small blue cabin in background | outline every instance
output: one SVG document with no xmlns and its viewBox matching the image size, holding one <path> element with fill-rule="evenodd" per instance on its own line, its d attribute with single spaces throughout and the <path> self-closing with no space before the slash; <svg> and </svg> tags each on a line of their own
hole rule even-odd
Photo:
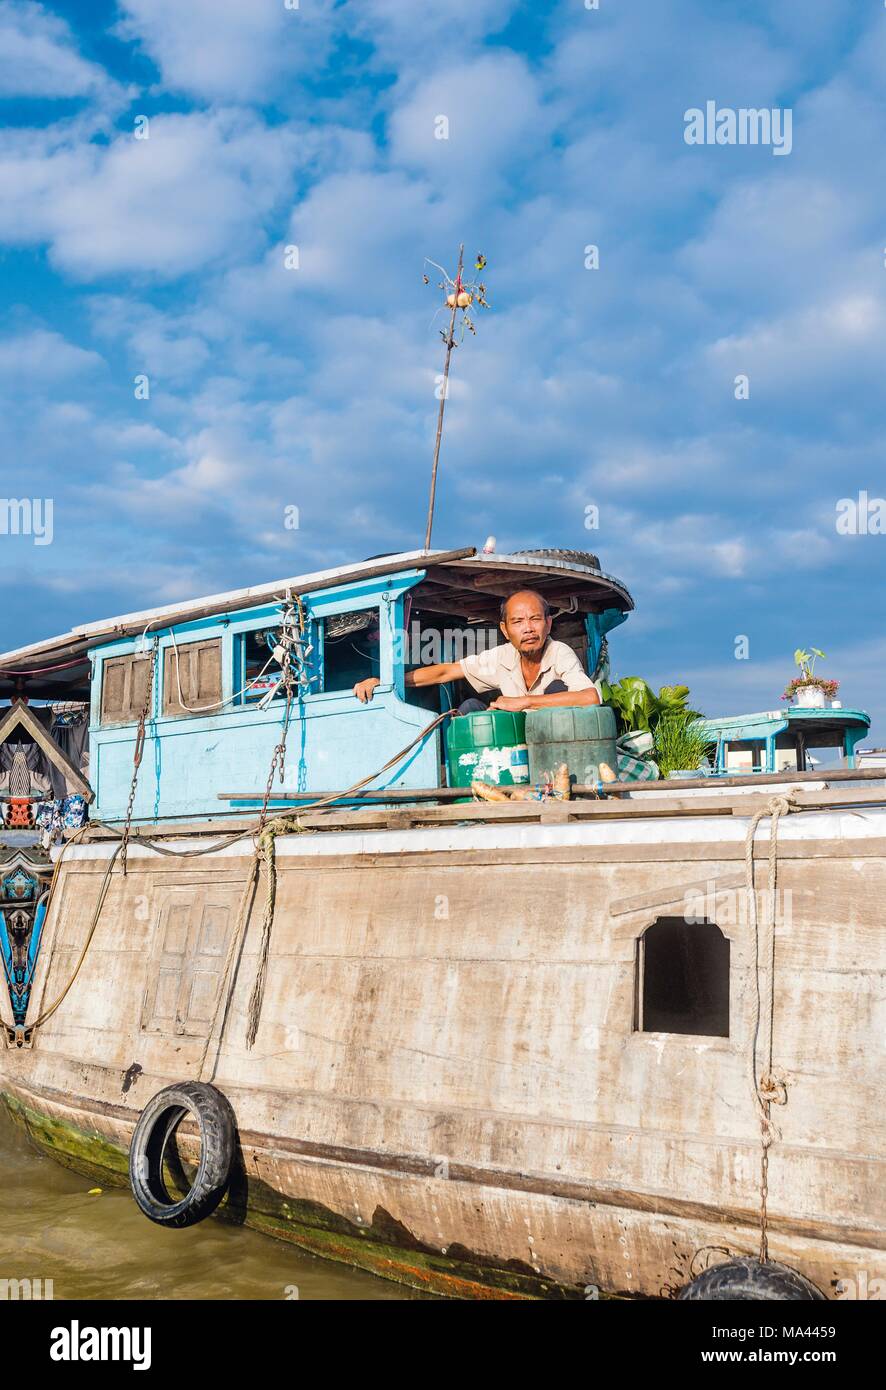
<svg viewBox="0 0 886 1390">
<path fill-rule="evenodd" d="M 811 770 L 810 765 L 822 760 L 814 758 L 813 751 L 838 750 L 846 767 L 851 769 L 856 766 L 855 747 L 867 734 L 870 727 L 870 718 L 867 712 L 839 707 L 817 708 L 788 706 L 781 710 L 699 720 L 693 726 L 715 745 L 714 771 L 719 774 Z"/>
<path fill-rule="evenodd" d="M 270 697 L 279 668 L 272 659 L 287 590 L 300 599 L 307 645 L 306 676 L 292 705 L 287 732 L 284 782 L 274 782 L 275 808 L 281 793 L 327 792 L 347 788 L 386 764 L 461 694 L 443 687 L 405 688 L 404 677 L 409 666 L 460 658 L 456 637 L 496 639 L 500 600 L 524 586 L 542 591 L 558 615 L 553 633 L 576 647 L 594 673 L 605 632 L 624 620 L 634 603 L 619 581 L 602 573 L 594 556 L 569 552 L 528 552 L 524 555 L 478 557 L 470 548 L 451 552 L 411 552 L 288 581 L 76 629 L 74 634 L 87 644 L 91 663 L 90 780 L 97 796 L 91 815 L 111 823 L 126 818 L 137 730 L 147 691 L 152 649 L 156 645 L 155 676 L 133 811 L 135 821 L 200 818 L 253 809 L 261 805 L 274 752 L 282 737 L 286 703 L 281 691 Z M 438 727 L 387 773 L 369 784 L 375 789 L 436 787 L 441 784 L 442 743 Z M 371 674 L 381 682 L 366 706 L 353 696 L 353 684 Z"/>
</svg>

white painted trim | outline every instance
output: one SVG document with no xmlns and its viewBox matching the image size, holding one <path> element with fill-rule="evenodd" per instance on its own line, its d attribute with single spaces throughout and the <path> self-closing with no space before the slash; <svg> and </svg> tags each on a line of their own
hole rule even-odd
<svg viewBox="0 0 886 1390">
<path fill-rule="evenodd" d="M 747 831 L 748 817 L 735 816 L 651 820 L 641 823 L 636 820 L 590 825 L 577 823 L 560 826 L 532 824 L 423 827 L 399 831 L 318 831 L 278 837 L 275 845 L 277 857 L 391 854 L 510 849 L 538 850 L 553 847 L 589 847 L 632 845 L 743 843 Z M 828 840 L 847 841 L 886 837 L 886 807 L 858 812 L 810 812 L 784 817 L 779 821 L 779 840 L 795 842 Z M 72 846 L 65 854 L 66 860 L 106 860 L 114 848 L 114 841 Z M 249 837 L 205 857 L 234 859 L 252 851 Z M 149 848 L 130 842 L 128 858 L 161 858 Z M 769 821 L 763 820 L 754 840 L 768 841 Z M 176 848 L 191 848 L 201 843 L 199 839 L 182 837 Z M 182 864 L 197 869 L 203 859 L 182 860 Z"/>
</svg>

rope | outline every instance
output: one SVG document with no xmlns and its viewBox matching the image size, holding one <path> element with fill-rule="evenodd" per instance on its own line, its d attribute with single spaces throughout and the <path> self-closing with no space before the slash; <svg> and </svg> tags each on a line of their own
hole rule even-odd
<svg viewBox="0 0 886 1390">
<path fill-rule="evenodd" d="M 155 636 L 151 650 L 149 668 L 143 707 L 139 717 L 133 756 L 133 769 L 125 821 L 121 842 L 121 866 L 124 877 L 126 873 L 128 848 L 138 776 L 143 754 L 147 721 L 152 712 L 155 674 L 159 642 L 159 638 Z"/>
<path fill-rule="evenodd" d="M 240 902 L 234 931 L 231 936 L 222 972 L 223 987 L 219 992 L 197 1070 L 197 1080 L 204 1080 L 203 1073 L 210 1044 L 223 998 L 225 1004 L 213 1068 L 207 1080 L 212 1080 L 217 1062 L 234 979 L 230 973 L 233 960 L 236 952 L 239 960 L 238 944 L 242 944 L 257 879 L 259 864 L 258 858 L 254 855 L 249 875 Z"/>
<path fill-rule="evenodd" d="M 254 1044 L 259 1025 L 270 951 L 270 940 L 276 897 L 276 886 L 275 831 L 271 829 L 263 832 L 256 850 L 254 865 L 257 870 L 260 860 L 264 858 L 266 875 L 266 895 L 262 923 L 262 931 L 258 965 L 249 1002 L 246 1041 L 247 1048 L 251 1049 Z"/>
<path fill-rule="evenodd" d="M 218 710 L 235 703 L 259 681 L 273 661 L 273 653 L 255 677 L 238 691 L 226 699 L 200 706 L 189 706 L 184 699 L 180 676 L 180 659 L 174 629 L 170 627 L 169 632 L 171 639 L 176 675 L 177 692 L 180 706 L 191 713 L 201 713 L 213 710 Z"/>
<path fill-rule="evenodd" d="M 748 915 L 754 939 L 755 1012 L 750 1057 L 752 1090 L 761 1125 L 761 1146 L 760 1264 L 768 1262 L 768 1168 L 769 1148 L 781 1135 L 771 1116 L 771 1104 L 787 1104 L 786 1082 L 773 1071 L 774 987 L 778 828 L 780 818 L 796 809 L 789 795 L 774 797 L 751 818 L 745 841 L 745 868 Z M 758 921 L 754 876 L 754 838 L 760 822 L 767 817 L 771 818 L 768 848 L 768 882 L 762 930 Z M 763 1034 L 763 1065 L 758 1075 L 758 1046 L 761 1030 Z M 761 993 L 761 961 L 763 970 L 763 989 Z"/>
<path fill-rule="evenodd" d="M 275 841 L 278 835 L 303 831 L 297 814 L 293 817 L 280 816 L 265 827 L 260 821 L 255 853 L 255 862 L 264 859 L 266 876 L 266 894 L 259 959 L 248 1009 L 247 1048 L 253 1047 L 259 1026 L 268 962 L 276 896 L 276 866 Z M 453 712 L 449 710 L 436 717 L 410 744 L 396 754 L 379 770 L 362 779 L 344 792 L 328 796 L 299 809 L 301 811 L 339 800 L 359 790 L 369 782 L 382 775 L 398 762 Z M 262 820 L 267 806 L 267 795 L 262 810 Z"/>
<path fill-rule="evenodd" d="M 110 883 L 114 864 L 122 849 L 122 842 L 115 849 L 108 862 L 91 922 L 79 959 L 70 978 L 62 991 L 48 1008 L 43 1011 L 33 1023 L 27 1026 L 27 1031 L 33 1036 L 34 1031 L 52 1015 L 63 1001 L 73 984 L 82 965 L 95 932 Z"/>
<path fill-rule="evenodd" d="M 276 826 L 286 825 L 285 831 L 278 829 L 276 833 L 300 833 L 303 828 L 296 817 L 304 812 L 321 808 L 343 800 L 347 800 L 393 767 L 440 724 L 454 713 L 452 708 L 438 716 L 429 724 L 407 745 L 396 753 L 379 769 L 374 771 L 345 789 L 300 805 L 296 816 L 289 818 L 279 817 L 269 824 Z M 205 855 L 226 847 L 243 839 L 255 836 L 260 827 L 258 823 L 225 836 L 209 845 L 189 849 L 175 850 L 163 845 L 136 831 L 132 837 L 134 842 L 167 857 L 182 858 Z M 85 829 L 99 827 L 111 834 L 120 834 L 114 825 L 100 820 L 92 820 Z"/>
<path fill-rule="evenodd" d="M 248 1047 L 253 1045 L 259 1024 L 270 945 L 276 890 L 276 869 L 274 841 L 278 835 L 303 831 L 297 817 L 279 817 L 265 826 L 263 822 L 267 806 L 267 795 L 258 824 L 224 837 L 211 845 L 182 850 L 172 850 L 136 833 L 132 839 L 161 855 L 182 858 L 205 855 L 249 837 L 255 840 L 253 860 L 222 974 L 222 987 L 199 1064 L 202 1073 L 222 996 L 226 996 L 225 1017 L 230 994 L 229 976 L 237 942 L 245 933 L 251 897 L 262 858 L 266 864 L 267 885 L 259 964 L 249 1004 Z M 76 979 L 97 926 L 115 861 L 130 842 L 130 820 L 129 816 L 122 832 L 102 821 L 93 821 L 79 829 L 64 845 L 56 861 L 46 903 L 47 922 L 63 857 L 69 847 L 82 839 L 91 828 L 97 826 L 118 836 L 119 841 L 109 860 L 86 941 L 71 978 L 58 998 L 25 1030 L 30 1035 L 56 1011 Z M 451 714 L 451 709 L 436 717 L 407 745 L 392 756 L 383 766 L 342 791 L 325 796 L 300 807 L 299 811 L 319 808 L 349 797 L 392 768 Z M 0 1024 L 12 1038 L 16 1030 L 0 1018 Z M 225 1018 L 218 1040 L 220 1046 Z"/>
</svg>

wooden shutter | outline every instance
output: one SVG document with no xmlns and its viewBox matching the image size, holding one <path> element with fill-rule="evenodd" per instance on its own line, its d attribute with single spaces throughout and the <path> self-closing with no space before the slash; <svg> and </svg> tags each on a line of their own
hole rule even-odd
<svg viewBox="0 0 886 1390">
<path fill-rule="evenodd" d="M 213 709 L 204 707 L 216 705 L 222 700 L 221 663 L 221 638 L 204 641 L 178 644 L 177 649 L 169 646 L 164 653 L 163 715 L 175 715 L 214 713 Z M 179 699 L 179 680 L 183 702 Z M 176 656 L 178 664 L 178 675 L 176 669 Z"/>
<path fill-rule="evenodd" d="M 212 887 L 208 884 L 183 888 L 175 887 L 162 892 L 142 1012 L 141 1029 L 147 1032 L 206 1037 L 209 1032 L 223 980 L 222 974 L 226 950 L 241 890 L 238 884 Z"/>
<path fill-rule="evenodd" d="M 102 724 L 136 722 L 143 711 L 150 667 L 150 655 L 130 655 L 122 657 L 108 659 L 103 663 L 101 717 Z"/>
</svg>

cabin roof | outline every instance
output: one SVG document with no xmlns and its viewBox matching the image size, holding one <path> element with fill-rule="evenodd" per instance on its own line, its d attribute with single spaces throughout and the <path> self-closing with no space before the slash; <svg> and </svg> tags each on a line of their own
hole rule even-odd
<svg viewBox="0 0 886 1390">
<path fill-rule="evenodd" d="M 870 728 L 870 716 L 866 711 L 844 708 L 820 708 L 788 706 L 779 710 L 759 712 L 749 714 L 699 719 L 696 723 L 701 732 L 721 735 L 725 738 L 737 741 L 766 737 L 769 733 L 797 726 L 811 729 L 817 726 L 852 727 Z"/>
<path fill-rule="evenodd" d="M 474 547 L 447 550 L 416 550 L 372 557 L 355 563 L 125 614 L 73 627 L 69 632 L 0 654 L 0 697 L 15 695 L 18 681 L 24 677 L 29 698 L 62 699 L 88 699 L 89 673 L 88 651 L 97 645 L 153 629 L 265 604 L 286 593 L 306 593 L 414 569 L 426 570 L 425 577 L 412 592 L 416 607 L 476 621 L 496 619 L 500 599 L 522 587 L 538 588 L 552 604 L 571 604 L 576 611 L 587 612 L 613 606 L 626 613 L 634 607 L 632 598 L 620 581 L 602 571 L 596 556 L 577 551 L 530 551 L 507 555 L 478 555 Z"/>
</svg>

